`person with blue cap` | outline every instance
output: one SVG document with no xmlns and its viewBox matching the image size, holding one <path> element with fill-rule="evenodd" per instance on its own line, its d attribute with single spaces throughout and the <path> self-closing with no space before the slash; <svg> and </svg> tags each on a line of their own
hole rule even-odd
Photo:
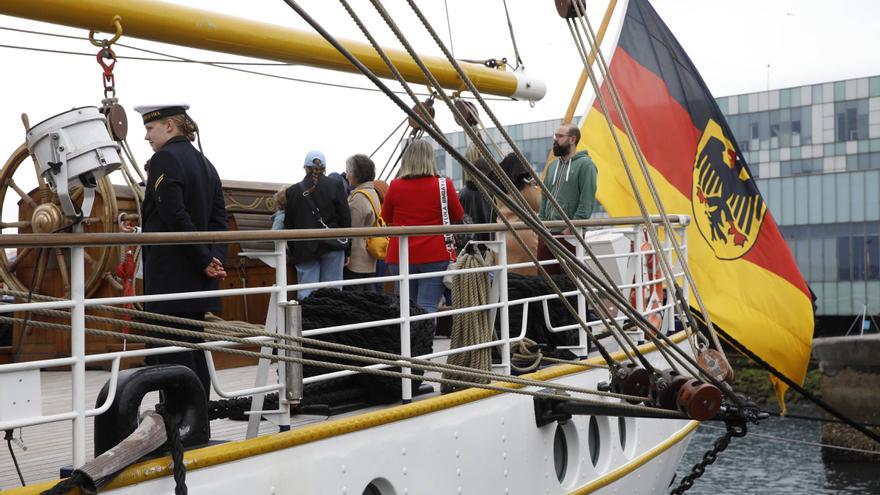
<svg viewBox="0 0 880 495">
<path fill-rule="evenodd" d="M 284 229 L 351 228 L 351 218 L 345 187 L 342 182 L 325 176 L 326 162 L 324 154 L 317 150 L 307 152 L 303 167 L 306 175 L 302 181 L 287 188 L 284 223 Z M 322 240 L 289 241 L 290 258 L 295 267 L 299 284 L 342 280 L 343 270 L 350 248 L 350 240 L 346 238 L 331 238 Z M 315 289 L 299 289 L 298 298 L 303 299 L 309 296 Z"/>
<path fill-rule="evenodd" d="M 134 107 L 142 116 L 146 131 L 145 139 L 149 142 L 154 152 L 150 159 L 141 218 L 142 232 L 177 232 L 226 231 L 228 226 L 224 199 L 219 175 L 209 160 L 191 144 L 199 128 L 186 112 L 190 106 L 185 103 Z M 144 295 L 216 290 L 226 275 L 224 264 L 226 244 L 185 244 L 143 246 Z M 221 302 L 219 297 L 146 302 L 146 311 L 194 320 L 204 321 L 206 312 L 220 312 Z M 210 390 L 210 377 L 203 352 L 194 351 L 147 357 L 147 364 L 182 364 L 196 372 L 208 398 Z M 156 323 L 160 325 L 198 331 L 202 330 L 201 326 L 160 322 Z M 168 338 L 166 334 L 156 333 L 154 336 Z M 178 336 L 180 340 L 197 341 Z"/>
</svg>

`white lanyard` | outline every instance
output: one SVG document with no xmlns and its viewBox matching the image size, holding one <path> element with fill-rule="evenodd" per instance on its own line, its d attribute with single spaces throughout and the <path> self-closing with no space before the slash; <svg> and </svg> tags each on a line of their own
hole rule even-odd
<svg viewBox="0 0 880 495">
<path fill-rule="evenodd" d="M 439 184 L 441 208 L 443 224 L 446 226 L 450 225 L 447 196 L 447 186 L 445 177 L 439 177 Z M 446 249 L 452 261 L 455 251 L 454 238 L 452 234 L 446 233 L 444 237 Z"/>
</svg>

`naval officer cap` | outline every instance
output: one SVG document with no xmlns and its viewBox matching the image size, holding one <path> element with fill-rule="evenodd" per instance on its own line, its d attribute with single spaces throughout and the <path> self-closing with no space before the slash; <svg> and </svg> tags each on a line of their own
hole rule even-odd
<svg viewBox="0 0 880 495">
<path fill-rule="evenodd" d="M 134 110 L 142 115 L 144 124 L 160 119 L 170 117 L 177 115 L 184 115 L 190 107 L 187 103 L 172 103 L 170 104 L 148 105 L 135 106 Z"/>
</svg>

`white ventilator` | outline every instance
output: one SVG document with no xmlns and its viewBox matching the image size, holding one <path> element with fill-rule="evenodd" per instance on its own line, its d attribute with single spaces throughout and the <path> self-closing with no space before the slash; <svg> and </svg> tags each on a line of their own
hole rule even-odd
<svg viewBox="0 0 880 495">
<path fill-rule="evenodd" d="M 118 145 L 111 137 L 107 128 L 106 120 L 96 107 L 83 107 L 70 110 L 47 119 L 32 127 L 27 133 L 27 143 L 28 149 L 39 165 L 41 174 L 53 191 L 57 193 L 65 216 L 77 218 L 87 217 L 91 212 L 95 197 L 95 189 L 99 180 L 121 166 Z M 78 185 L 84 189 L 82 208 L 78 212 L 70 196 L 70 190 Z"/>
</svg>

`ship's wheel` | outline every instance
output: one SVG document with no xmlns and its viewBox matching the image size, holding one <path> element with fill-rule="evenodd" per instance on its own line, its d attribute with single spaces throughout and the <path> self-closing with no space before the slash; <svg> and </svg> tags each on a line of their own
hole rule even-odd
<svg viewBox="0 0 880 495">
<path fill-rule="evenodd" d="M 19 233 L 52 233 L 68 225 L 69 221 L 63 214 L 58 197 L 48 186 L 39 174 L 39 167 L 30 157 L 26 145 L 22 144 L 13 152 L 0 171 L 0 234 L 7 234 L 12 229 L 17 229 Z M 66 297 L 70 294 L 69 250 L 62 248 L 19 248 L 11 260 L 5 249 L 0 249 L 0 277 L 11 289 L 58 297 Z M 108 177 L 98 180 L 95 202 L 90 217 L 84 221 L 84 232 L 108 233 L 116 231 L 117 204 L 113 187 Z M 85 292 L 87 298 L 96 291 L 109 274 L 108 270 L 114 249 L 97 247 L 85 249 Z M 71 197 L 77 206 L 82 206 L 83 192 L 81 186 L 71 190 Z M 7 202 L 7 196 L 13 200 L 18 197 L 16 214 Z M 29 193 L 23 187 L 32 187 Z"/>
</svg>

